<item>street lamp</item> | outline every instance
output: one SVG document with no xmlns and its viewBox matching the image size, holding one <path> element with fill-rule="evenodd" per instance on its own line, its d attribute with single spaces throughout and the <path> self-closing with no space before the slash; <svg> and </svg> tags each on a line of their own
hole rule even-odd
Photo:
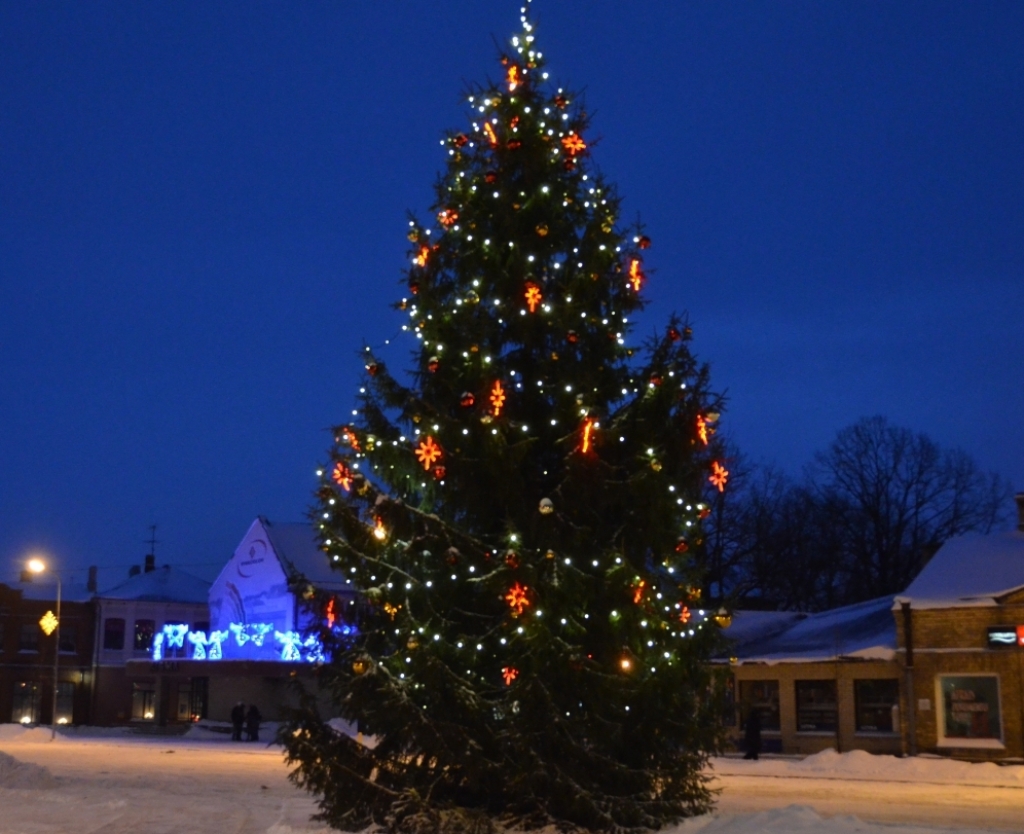
<svg viewBox="0 0 1024 834">
<path fill-rule="evenodd" d="M 27 566 L 30 572 L 38 574 L 48 571 L 53 574 L 57 582 L 56 611 L 56 617 L 44 617 L 40 624 L 44 630 L 51 629 L 55 634 L 55 644 L 51 724 L 51 740 L 55 739 L 57 719 L 58 683 L 60 640 L 61 594 L 61 581 L 59 573 L 55 570 L 47 567 L 45 563 L 39 558 L 33 558 L 28 561 Z"/>
</svg>

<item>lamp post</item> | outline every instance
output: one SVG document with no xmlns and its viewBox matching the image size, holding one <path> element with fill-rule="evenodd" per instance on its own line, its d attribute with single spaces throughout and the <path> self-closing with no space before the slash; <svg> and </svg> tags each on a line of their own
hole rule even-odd
<svg viewBox="0 0 1024 834">
<path fill-rule="evenodd" d="M 51 740 L 55 739 L 57 720 L 58 688 L 59 657 L 60 647 L 61 589 L 61 581 L 59 573 L 55 570 L 47 567 L 41 559 L 33 558 L 28 563 L 28 569 L 33 573 L 39 574 L 48 571 L 53 574 L 57 583 L 56 612 L 54 628 L 55 642 L 51 723 Z"/>
</svg>

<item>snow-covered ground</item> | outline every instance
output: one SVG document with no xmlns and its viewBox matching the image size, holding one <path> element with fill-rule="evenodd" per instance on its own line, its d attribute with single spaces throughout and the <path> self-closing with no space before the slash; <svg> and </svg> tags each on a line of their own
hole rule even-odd
<svg viewBox="0 0 1024 834">
<path fill-rule="evenodd" d="M 131 735 L 122 730 L 80 730 L 60 735 L 51 743 L 49 729 L 0 724 L 0 834 L 99 834 L 186 832 L 218 834 L 287 834 L 327 830 L 309 820 L 316 807 L 312 799 L 289 784 L 280 749 L 259 744 L 232 743 L 225 734 L 194 728 L 186 738 L 162 738 Z M 716 814 L 684 822 L 672 834 L 753 834 L 763 832 L 815 834 L 927 834 L 992 830 L 1024 831 L 1024 766 L 970 765 L 937 759 L 902 760 L 857 752 L 840 755 L 828 752 L 802 760 L 714 760 L 715 785 L 722 789 Z"/>
</svg>

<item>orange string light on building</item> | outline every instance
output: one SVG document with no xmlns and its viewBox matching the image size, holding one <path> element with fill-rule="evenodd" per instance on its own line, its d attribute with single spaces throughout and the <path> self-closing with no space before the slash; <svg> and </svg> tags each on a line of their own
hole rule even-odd
<svg viewBox="0 0 1024 834">
<path fill-rule="evenodd" d="M 535 284 L 531 282 L 526 285 L 525 298 L 530 313 L 534 313 L 536 308 L 542 299 L 542 294 L 539 287 Z"/>
<path fill-rule="evenodd" d="M 729 472 L 715 460 L 712 464 L 712 473 L 709 477 L 709 481 L 722 493 L 728 480 Z"/>
<path fill-rule="evenodd" d="M 506 399 L 506 395 L 501 385 L 500 380 L 496 380 L 492 389 L 489 397 L 492 407 L 492 413 L 495 417 L 500 416 L 501 411 Z"/>
<path fill-rule="evenodd" d="M 443 453 L 441 448 L 430 435 L 423 440 L 420 442 L 415 451 L 415 455 L 423 467 L 425 471 L 429 471 L 435 462 L 440 459 Z"/>
</svg>

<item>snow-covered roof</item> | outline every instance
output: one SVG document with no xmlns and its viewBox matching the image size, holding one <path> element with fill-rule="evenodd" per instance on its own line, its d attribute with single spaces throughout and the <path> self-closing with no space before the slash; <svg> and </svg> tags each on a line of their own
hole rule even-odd
<svg viewBox="0 0 1024 834">
<path fill-rule="evenodd" d="M 211 583 L 168 565 L 164 565 L 147 572 L 140 573 L 106 591 L 100 593 L 96 596 L 103 599 L 196 603 L 207 604 Z"/>
<path fill-rule="evenodd" d="M 896 598 L 897 603 L 908 600 L 916 607 L 944 607 L 956 604 L 967 605 L 994 605 L 996 598 L 1024 587 L 1024 531 L 1015 530 L 988 535 L 969 534 L 949 540 L 936 553 L 909 587 Z"/>
<path fill-rule="evenodd" d="M 783 619 L 761 618 L 762 624 L 783 627 L 772 632 L 737 643 L 730 654 L 742 663 L 764 663 L 828 661 L 837 659 L 890 660 L 895 656 L 896 634 L 892 595 L 815 614 L 792 615 L 788 626 Z M 744 632 L 749 634 L 756 625 L 756 618 L 751 618 Z M 731 627 L 724 631 L 727 638 L 732 638 Z M 744 612 L 748 614 L 765 614 L 770 612 Z"/>
<path fill-rule="evenodd" d="M 344 581 L 340 574 L 331 568 L 327 556 L 319 545 L 313 527 L 308 523 L 272 523 L 264 517 L 259 517 L 274 550 L 288 574 L 299 575 L 315 585 L 326 588 L 344 586 Z"/>
<path fill-rule="evenodd" d="M 724 633 L 734 648 L 740 649 L 745 645 L 757 640 L 762 640 L 776 635 L 808 615 L 804 613 L 784 611 L 761 611 L 740 609 L 733 612 L 731 624 Z"/>
</svg>

